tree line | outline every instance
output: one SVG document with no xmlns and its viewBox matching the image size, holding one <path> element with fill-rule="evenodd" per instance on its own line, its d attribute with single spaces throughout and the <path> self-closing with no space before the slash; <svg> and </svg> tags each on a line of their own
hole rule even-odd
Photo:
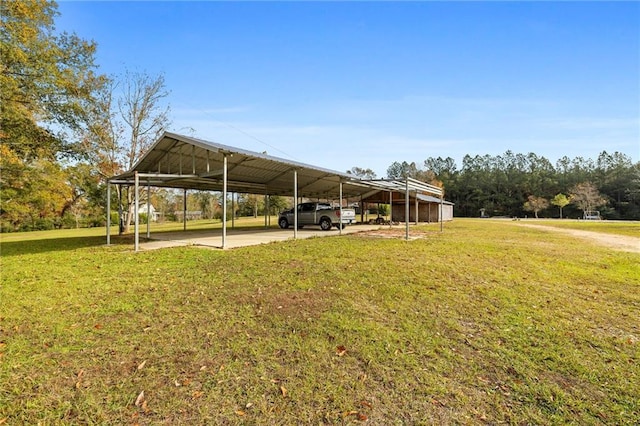
<svg viewBox="0 0 640 426">
<path fill-rule="evenodd" d="M 628 155 L 618 152 L 602 151 L 596 159 L 579 157 L 571 158 L 564 156 L 554 164 L 544 157 L 533 153 L 523 154 L 508 151 L 501 155 L 465 155 L 460 168 L 451 157 L 428 157 L 420 167 L 414 162 L 393 162 L 387 170 L 387 177 L 394 178 L 409 176 L 435 184 L 444 188 L 446 200 L 455 203 L 454 214 L 462 217 L 497 216 L 522 217 L 529 215 L 540 217 L 563 217 L 582 218 L 585 211 L 598 210 L 603 219 L 640 220 L 640 162 L 634 163 Z"/>
</svg>

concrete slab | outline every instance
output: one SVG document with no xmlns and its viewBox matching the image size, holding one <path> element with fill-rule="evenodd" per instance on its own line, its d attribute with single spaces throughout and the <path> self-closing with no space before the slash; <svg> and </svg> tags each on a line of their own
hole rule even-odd
<svg viewBox="0 0 640 426">
<path fill-rule="evenodd" d="M 222 248 L 222 229 L 214 230 L 199 230 L 180 232 L 152 233 L 150 240 L 140 242 L 140 250 L 150 250 L 162 248 L 185 246 L 196 246 L 212 248 Z M 238 228 L 236 229 L 227 229 L 226 245 L 228 249 L 269 243 L 279 241 L 294 240 L 294 229 L 285 230 L 277 228 L 262 229 L 258 228 Z M 318 227 L 306 227 L 297 231 L 297 239 L 316 237 L 340 236 L 340 231 L 334 228 L 328 231 L 323 231 Z M 346 235 L 360 232 L 373 231 L 380 229 L 388 229 L 389 225 L 370 225 L 359 224 L 348 226 L 342 230 L 342 235 Z"/>
</svg>

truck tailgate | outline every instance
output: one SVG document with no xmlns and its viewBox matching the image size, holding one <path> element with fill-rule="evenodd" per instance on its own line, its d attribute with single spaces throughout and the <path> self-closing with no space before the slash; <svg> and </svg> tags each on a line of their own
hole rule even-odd
<svg viewBox="0 0 640 426">
<path fill-rule="evenodd" d="M 345 223 L 350 223 L 355 222 L 356 214 L 355 215 L 355 210 L 351 208 L 347 209 L 343 209 L 342 211 L 341 222 Z M 340 211 L 338 208 L 336 211 L 336 215 L 340 217 Z"/>
</svg>

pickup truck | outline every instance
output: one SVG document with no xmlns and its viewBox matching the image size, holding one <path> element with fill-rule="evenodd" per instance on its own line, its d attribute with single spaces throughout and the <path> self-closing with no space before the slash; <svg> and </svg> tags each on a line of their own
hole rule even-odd
<svg viewBox="0 0 640 426">
<path fill-rule="evenodd" d="M 355 209 L 349 208 L 343 208 L 341 213 L 340 208 L 333 208 L 329 203 L 315 202 L 305 202 L 297 205 L 298 219 L 297 226 L 301 228 L 306 225 L 319 225 L 323 231 L 329 230 L 334 226 L 339 229 L 349 224 L 355 223 L 356 219 Z M 294 224 L 294 209 L 289 209 L 280 213 L 278 221 L 280 228 L 285 229 Z"/>
</svg>

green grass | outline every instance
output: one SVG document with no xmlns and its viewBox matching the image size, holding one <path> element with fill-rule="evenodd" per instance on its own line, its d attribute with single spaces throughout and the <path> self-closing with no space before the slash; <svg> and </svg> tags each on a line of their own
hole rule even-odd
<svg viewBox="0 0 640 426">
<path fill-rule="evenodd" d="M 55 239 L 78 238 L 101 236 L 105 240 L 106 234 L 106 230 L 103 226 L 102 228 L 88 228 L 38 231 L 28 232 L 0 233 L 0 241 L 5 243 Z M 196 230 L 219 229 L 222 227 L 222 221 L 214 219 L 208 220 L 203 219 L 199 220 L 187 221 L 187 231 Z M 264 217 L 252 218 L 254 217 L 241 217 L 235 219 L 235 227 L 241 229 L 252 229 L 264 227 Z M 151 223 L 150 228 L 151 232 L 166 232 L 181 231 L 185 228 L 182 222 L 167 221 L 162 223 Z M 277 228 L 277 216 L 271 216 L 270 227 Z M 147 224 L 139 224 L 140 235 L 145 235 L 147 227 Z M 118 230 L 117 226 L 112 226 L 110 235 L 114 236 L 118 234 Z M 227 228 L 232 230 L 232 223 L 230 219 L 227 223 Z M 129 232 L 133 233 L 133 223 Z"/>
<path fill-rule="evenodd" d="M 104 230 L 52 233 L 33 241 L 28 233 L 3 239 L 0 307 L 0 423 L 15 424 L 342 424 L 367 420 L 372 424 L 637 424 L 640 420 L 640 255 L 609 250 L 595 245 L 584 251 L 585 242 L 537 230 L 481 220 L 455 220 L 438 233 L 439 225 L 421 226 L 425 238 L 410 241 L 354 236 L 316 238 L 224 251 L 189 247 L 133 253 L 129 238 L 114 237 L 114 246 L 104 247 Z"/>
<path fill-rule="evenodd" d="M 522 222 L 568 229 L 572 229 L 596 232 L 619 235 L 630 236 L 640 238 L 640 222 L 636 221 L 596 221 L 574 220 L 530 220 Z"/>
</svg>

